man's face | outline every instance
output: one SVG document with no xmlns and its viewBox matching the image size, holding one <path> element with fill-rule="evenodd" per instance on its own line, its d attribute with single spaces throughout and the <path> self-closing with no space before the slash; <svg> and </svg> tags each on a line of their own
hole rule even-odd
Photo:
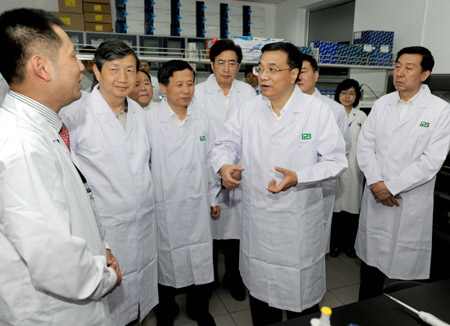
<svg viewBox="0 0 450 326">
<path fill-rule="evenodd" d="M 305 60 L 306 61 L 303 61 L 302 67 L 297 85 L 301 88 L 302 92 L 312 95 L 313 94 L 315 90 L 315 86 L 319 75 L 317 71 L 314 71 L 313 67 L 312 67 L 311 63 Z"/>
<path fill-rule="evenodd" d="M 248 72 L 245 77 L 247 83 L 252 86 L 252 87 L 256 89 L 258 85 L 258 77 L 253 74 L 252 72 Z"/>
<path fill-rule="evenodd" d="M 115 101 L 118 99 L 125 99 L 136 85 L 136 80 L 137 76 L 136 69 L 136 58 L 131 54 L 127 56 L 119 59 L 108 61 L 103 64 L 101 72 L 98 69 L 96 65 L 94 65 L 94 72 L 99 83 L 99 90 L 100 92 L 106 100 Z"/>
<path fill-rule="evenodd" d="M 141 61 L 143 62 L 140 62 L 139 70 L 143 70 L 147 72 L 148 73 L 150 73 L 151 67 L 149 63 L 145 61 Z"/>
<path fill-rule="evenodd" d="M 55 93 L 51 95 L 60 100 L 58 104 L 62 107 L 67 105 L 81 97 L 81 85 L 80 83 L 83 77 L 82 71 L 84 70 L 84 66 L 77 58 L 75 48 L 66 33 L 58 26 L 54 26 L 53 28 L 56 33 L 63 43 L 59 50 L 56 64 L 51 64 L 54 68 L 54 76 L 53 80 L 56 87 Z"/>
<path fill-rule="evenodd" d="M 169 82 L 167 86 L 160 84 L 161 91 L 166 95 L 169 106 L 173 109 L 182 109 L 187 108 L 192 99 L 194 93 L 195 87 L 194 80 L 194 76 L 192 71 L 188 69 L 185 69 L 181 71 L 175 71 L 170 79 L 169 77 Z"/>
<path fill-rule="evenodd" d="M 93 65 L 94 67 L 95 61 L 93 60 L 83 60 L 84 68 L 85 66 L 86 71 L 92 74 L 94 74 L 93 69 Z"/>
<path fill-rule="evenodd" d="M 132 91 L 129 95 L 129 97 L 139 103 L 142 107 L 146 107 L 150 102 L 152 98 L 153 94 L 153 90 L 152 85 L 150 80 L 146 74 L 140 71 L 139 71 L 137 75 L 136 84 Z"/>
<path fill-rule="evenodd" d="M 262 94 L 271 100 L 275 100 L 282 97 L 291 92 L 296 81 L 299 70 L 298 68 L 290 69 L 287 61 L 288 55 L 285 51 L 277 50 L 273 51 L 264 52 L 261 57 L 258 66 L 263 70 L 258 73 L 258 79 Z"/>
<path fill-rule="evenodd" d="M 227 50 L 222 52 L 216 57 L 214 62 L 211 62 L 211 67 L 214 74 L 216 78 L 217 83 L 221 86 L 230 86 L 235 78 L 237 73 L 239 70 L 240 64 L 238 64 L 238 58 L 235 52 L 230 50 Z"/>
<path fill-rule="evenodd" d="M 420 88 L 423 82 L 427 79 L 430 74 L 430 71 L 423 71 L 421 66 L 422 56 L 418 54 L 402 54 L 398 59 L 393 73 L 393 77 L 394 85 L 396 89 L 400 94 L 409 94 L 414 95 Z"/>
</svg>

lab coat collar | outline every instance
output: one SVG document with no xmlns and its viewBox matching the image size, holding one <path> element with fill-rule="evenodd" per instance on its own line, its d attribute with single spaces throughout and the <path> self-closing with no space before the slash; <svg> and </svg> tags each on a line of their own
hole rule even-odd
<svg viewBox="0 0 450 326">
<path fill-rule="evenodd" d="M 92 108 L 96 113 L 102 117 L 103 121 L 111 127 L 118 132 L 123 135 L 125 133 L 128 135 L 136 124 L 135 120 L 136 106 L 138 105 L 127 97 L 128 107 L 126 127 L 125 131 L 112 110 L 98 89 L 99 85 L 96 85 L 90 94 L 89 98 L 92 104 Z"/>
<path fill-rule="evenodd" d="M 309 106 L 312 97 L 301 92 L 299 87 L 295 86 L 292 96 L 288 104 L 285 108 L 286 110 L 283 115 L 283 116 L 273 130 L 273 134 L 277 133 L 291 124 L 296 120 L 296 115 L 301 114 L 303 110 Z M 265 103 L 261 106 L 261 110 L 265 110 L 270 118 L 270 121 L 273 123 L 272 117 L 270 116 L 271 112 L 267 110 L 269 103 L 269 98 L 263 97 L 263 103 Z"/>
<path fill-rule="evenodd" d="M 412 119 L 423 109 L 427 109 L 431 100 L 431 93 L 427 85 L 422 85 L 420 92 L 417 98 L 415 98 L 413 104 L 408 111 L 401 121 L 399 120 L 397 112 L 397 104 L 400 99 L 398 92 L 395 92 L 395 95 L 389 100 L 390 101 L 386 104 L 390 106 L 389 111 L 392 117 L 395 121 L 398 127 L 404 125 Z"/>
<path fill-rule="evenodd" d="M 216 78 L 214 74 L 211 74 L 208 78 L 206 82 L 206 93 L 216 95 L 220 87 L 217 82 Z M 235 91 L 239 93 L 240 91 L 238 87 L 236 87 L 236 80 L 234 79 L 230 90 L 230 94 Z"/>
<path fill-rule="evenodd" d="M 187 137 L 194 130 L 192 121 L 197 119 L 197 110 L 193 110 L 192 101 L 188 108 L 190 115 L 189 120 L 187 120 L 184 126 L 184 136 L 179 132 L 178 127 L 173 122 L 171 118 L 170 111 L 171 110 L 167 102 L 167 98 L 164 98 L 156 109 L 159 110 L 159 115 L 161 124 L 164 124 L 166 129 L 182 138 Z"/>
<path fill-rule="evenodd" d="M 19 118 L 25 121 L 31 125 L 36 128 L 37 132 L 43 135 L 47 140 L 52 141 L 59 140 L 59 131 L 41 114 L 32 106 L 28 103 L 20 100 L 16 97 L 12 96 L 10 92 L 8 92 L 5 97 L 3 102 L 0 107 L 13 114 Z"/>
</svg>

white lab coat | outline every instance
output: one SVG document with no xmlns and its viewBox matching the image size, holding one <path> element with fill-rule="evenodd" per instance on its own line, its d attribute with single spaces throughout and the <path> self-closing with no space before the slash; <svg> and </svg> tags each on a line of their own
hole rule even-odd
<svg viewBox="0 0 450 326">
<path fill-rule="evenodd" d="M 232 110 L 244 101 L 256 96 L 255 90 L 249 85 L 240 81 L 234 80 L 232 85 L 230 102 L 228 108 L 225 105 L 223 100 L 219 95 L 217 89 L 218 85 L 214 74 L 211 74 L 206 81 L 196 85 L 193 102 L 198 107 L 205 112 L 212 127 L 214 138 L 217 138 L 219 133 L 223 130 L 224 123 Z M 242 206 L 241 203 L 242 193 L 240 188 L 236 188 L 232 190 L 222 188 L 217 199 L 221 208 L 220 217 L 216 219 L 211 219 L 212 238 L 217 240 L 228 239 L 239 239 L 240 235 Z"/>
<path fill-rule="evenodd" d="M 208 153 L 213 144 L 213 137 L 206 117 L 193 105 L 189 106 L 190 117 L 185 122 L 183 135 L 170 116 L 168 101 L 164 98 L 161 103 L 153 107 L 148 111 L 151 135 L 150 139 L 151 149 L 151 170 L 155 186 L 156 200 L 156 215 L 158 230 L 159 283 L 168 286 L 178 288 L 184 287 L 194 284 L 205 284 L 213 281 L 212 244 L 211 233 L 209 224 L 210 216 L 210 206 L 216 206 L 216 197 L 220 187 L 220 180 L 213 172 L 208 161 Z"/>
<path fill-rule="evenodd" d="M 1 74 L 0 72 L 0 105 L 3 101 L 3 100 L 7 93 L 9 89 L 9 85 L 8 84 Z"/>
<path fill-rule="evenodd" d="M 428 86 L 422 84 L 422 90 L 403 119 L 399 121 L 397 110 L 398 92 L 391 93 L 376 101 L 360 133 L 357 151 L 358 163 L 367 180 L 363 196 L 356 245 L 357 255 L 370 266 L 375 266 L 390 278 L 407 279 L 425 279 L 429 277 L 430 267 L 432 238 L 433 196 L 436 174 L 441 167 L 449 151 L 450 145 L 450 108 L 449 104 L 431 94 Z M 376 202 L 368 186 L 382 180 L 393 195 L 400 195 L 399 207 L 388 207 Z"/>
<path fill-rule="evenodd" d="M 347 118 L 347 122 L 349 126 L 353 146 L 352 147 L 348 155 L 348 169 L 336 180 L 336 195 L 335 199 L 334 212 L 346 211 L 352 214 L 359 214 L 360 210 L 364 180 L 364 176 L 358 165 L 356 155 L 356 146 L 361 129 L 367 117 L 363 111 L 353 108 Z"/>
<path fill-rule="evenodd" d="M 345 142 L 345 149 L 347 154 L 349 153 L 352 147 L 352 142 L 350 132 L 347 123 L 347 119 L 345 109 L 342 105 L 331 99 L 321 94 L 319 90 L 316 87 L 313 95 L 329 107 L 344 138 Z M 326 236 L 328 240 L 325 249 L 325 253 L 330 252 L 330 247 L 331 225 L 335 198 L 336 180 L 335 179 L 322 182 L 324 212 L 324 221 L 326 229 Z"/>
<path fill-rule="evenodd" d="M 0 259 L 2 267 L 0 271 L 0 322 L 1 326 L 14 325 L 26 326 L 45 325 L 112 325 L 106 300 L 102 297 L 115 285 L 117 279 L 114 271 L 106 265 L 106 250 L 89 197 L 71 160 L 69 152 L 55 129 L 37 110 L 7 94 L 0 111 Z"/>
<path fill-rule="evenodd" d="M 240 260 L 240 269 L 243 280 L 251 295 L 273 307 L 299 312 L 316 304 L 321 300 L 325 292 L 325 266 L 324 249 L 326 242 L 323 209 L 321 181 L 328 180 L 338 176 L 347 166 L 344 141 L 331 112 L 325 105 L 312 96 L 303 94 L 299 88 L 295 86 L 292 100 L 276 126 L 274 125 L 273 114 L 268 107 L 268 99 L 261 95 L 244 103 L 234 112 L 226 123 L 224 133 L 219 136 L 212 151 L 212 166 L 216 172 L 225 164 L 234 164 L 241 159 L 244 170 L 242 174 L 243 208 Z M 284 176 L 273 169 L 277 166 L 296 171 L 299 182 L 297 186 L 278 194 L 273 194 L 266 190 L 269 181 L 274 178 L 278 184 Z"/>
<path fill-rule="evenodd" d="M 146 112 L 135 102 L 128 98 L 128 111 L 125 131 L 96 86 L 89 95 L 63 109 L 59 114 L 69 130 L 72 150 L 77 156 L 81 170 L 95 194 L 99 215 L 106 232 L 106 239 L 119 263 L 123 278 L 122 284 L 108 299 L 114 325 L 124 325 L 136 319 L 139 305 L 142 320 L 158 302 L 157 287 L 157 263 L 155 205 L 153 183 L 149 167 L 150 149 L 148 134 L 148 125 Z"/>
</svg>

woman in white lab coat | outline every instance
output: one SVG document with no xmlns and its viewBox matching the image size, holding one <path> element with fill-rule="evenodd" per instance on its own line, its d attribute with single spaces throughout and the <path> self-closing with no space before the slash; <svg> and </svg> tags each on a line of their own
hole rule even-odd
<svg viewBox="0 0 450 326">
<path fill-rule="evenodd" d="M 359 83 L 355 80 L 351 79 L 347 79 L 338 84 L 335 94 L 335 100 L 344 106 L 347 116 L 347 121 L 351 136 L 352 146 L 350 151 L 347 156 L 349 168 L 337 179 L 330 245 L 330 257 L 337 257 L 341 251 L 344 251 L 348 257 L 352 258 L 356 257 L 354 246 L 357 231 L 364 179 L 364 175 L 359 168 L 356 157 L 356 146 L 361 128 L 367 117 L 365 113 L 355 107 L 358 106 L 361 95 Z"/>
</svg>

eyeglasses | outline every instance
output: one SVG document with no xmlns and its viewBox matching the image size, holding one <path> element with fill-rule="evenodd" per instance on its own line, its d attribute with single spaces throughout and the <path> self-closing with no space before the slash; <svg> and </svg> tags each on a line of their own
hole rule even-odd
<svg viewBox="0 0 450 326">
<path fill-rule="evenodd" d="M 228 67 L 233 68 L 237 67 L 238 63 L 236 61 L 232 60 L 228 61 L 223 60 L 219 60 L 214 64 L 221 68 L 226 67 L 224 66 L 228 65 Z"/>
<path fill-rule="evenodd" d="M 280 69 L 274 67 L 270 67 L 266 69 L 263 68 L 258 66 L 256 66 L 252 68 L 253 70 L 253 74 L 257 77 L 260 73 L 263 74 L 265 70 L 269 75 L 274 75 L 281 71 L 290 70 L 292 70 L 292 68 Z"/>
<path fill-rule="evenodd" d="M 346 95 L 351 96 L 356 96 L 356 93 L 354 92 L 349 92 L 343 91 L 340 93 L 344 96 L 348 96 Z"/>
</svg>

